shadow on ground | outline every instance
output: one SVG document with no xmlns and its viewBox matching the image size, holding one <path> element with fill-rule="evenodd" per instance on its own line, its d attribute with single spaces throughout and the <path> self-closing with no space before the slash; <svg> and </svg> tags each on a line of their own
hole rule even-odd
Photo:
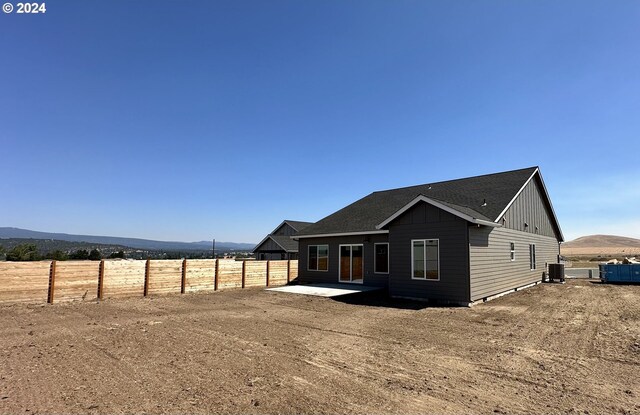
<svg viewBox="0 0 640 415">
<path fill-rule="evenodd" d="M 411 310 L 420 310 L 428 308 L 447 308 L 445 307 L 457 308 L 458 306 L 437 303 L 404 299 L 399 299 L 390 297 L 387 290 L 379 290 L 377 291 L 365 292 L 339 296 L 331 298 L 335 301 L 346 304 L 374 307 L 380 307 Z"/>
</svg>

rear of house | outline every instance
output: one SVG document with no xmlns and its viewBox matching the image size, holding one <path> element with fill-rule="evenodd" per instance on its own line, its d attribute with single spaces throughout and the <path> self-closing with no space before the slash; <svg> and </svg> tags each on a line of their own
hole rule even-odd
<svg viewBox="0 0 640 415">
<path fill-rule="evenodd" d="M 387 287 L 391 296 L 463 304 L 483 299 L 540 281 L 549 264 L 557 262 L 562 234 L 539 169 L 533 167 L 525 169 L 373 193 L 309 226 L 295 236 L 299 241 L 299 280 L 304 283 L 349 283 Z"/>
</svg>

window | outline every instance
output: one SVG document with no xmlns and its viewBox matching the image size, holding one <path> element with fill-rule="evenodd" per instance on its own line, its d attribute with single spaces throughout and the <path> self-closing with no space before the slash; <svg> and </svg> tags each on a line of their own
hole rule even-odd
<svg viewBox="0 0 640 415">
<path fill-rule="evenodd" d="M 530 263 L 530 268 L 532 271 L 536 269 L 536 261 L 535 244 L 531 244 L 529 245 Z"/>
<path fill-rule="evenodd" d="M 328 245 L 310 245 L 308 248 L 308 270 L 313 271 L 328 271 Z"/>
<path fill-rule="evenodd" d="M 389 274 L 389 243 L 374 243 L 374 249 L 375 254 L 374 257 L 375 261 L 374 266 L 374 273 L 378 273 Z"/>
<path fill-rule="evenodd" d="M 426 240 L 412 240 L 412 279 L 435 280 L 439 280 L 439 239 L 428 239 Z"/>
<path fill-rule="evenodd" d="M 510 242 L 510 260 L 513 261 L 515 260 L 515 242 Z"/>
</svg>

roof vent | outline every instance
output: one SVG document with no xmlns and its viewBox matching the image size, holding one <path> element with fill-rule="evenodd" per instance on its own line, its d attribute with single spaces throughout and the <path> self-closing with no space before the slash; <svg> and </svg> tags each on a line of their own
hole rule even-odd
<svg viewBox="0 0 640 415">
<path fill-rule="evenodd" d="M 487 206 L 486 199 L 483 199 L 483 202 L 481 206 L 483 207 Z"/>
</svg>

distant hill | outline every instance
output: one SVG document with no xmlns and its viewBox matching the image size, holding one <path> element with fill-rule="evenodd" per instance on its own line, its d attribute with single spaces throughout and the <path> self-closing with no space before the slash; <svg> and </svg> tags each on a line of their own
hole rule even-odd
<svg viewBox="0 0 640 415">
<path fill-rule="evenodd" d="M 620 236 L 608 235 L 589 235 L 561 244 L 561 254 L 565 256 L 594 256 L 611 257 L 640 256 L 640 239 Z"/>
<path fill-rule="evenodd" d="M 588 235 L 576 239 L 563 244 L 564 247 L 571 248 L 598 247 L 613 247 L 640 248 L 640 239 L 637 239 L 628 237 L 609 235 Z"/>
<path fill-rule="evenodd" d="M 187 251 L 192 250 L 210 250 L 212 246 L 212 241 L 186 242 L 160 241 L 132 238 L 114 237 L 108 236 L 76 235 L 61 233 L 52 233 L 35 231 L 10 227 L 0 227 L 0 238 L 19 238 L 42 239 L 49 239 L 74 242 L 83 242 L 97 244 L 103 244 L 124 246 L 138 249 L 151 250 Z M 253 249 L 255 244 L 248 243 L 220 242 L 216 241 L 216 251 L 247 251 Z"/>
</svg>

